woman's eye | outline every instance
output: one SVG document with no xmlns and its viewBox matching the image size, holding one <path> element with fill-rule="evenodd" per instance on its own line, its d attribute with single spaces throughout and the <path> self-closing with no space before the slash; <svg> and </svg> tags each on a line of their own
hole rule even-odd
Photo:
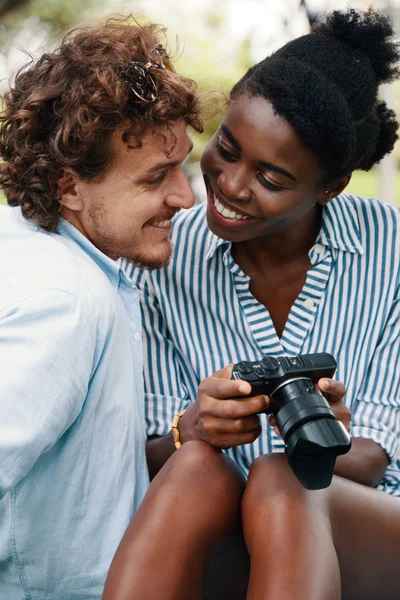
<svg viewBox="0 0 400 600">
<path fill-rule="evenodd" d="M 280 186 L 272 183 L 261 174 L 260 175 L 259 173 L 258 178 L 261 184 L 262 185 L 267 189 L 271 190 L 272 191 L 281 191 L 285 189 L 287 189 L 282 186 Z"/>
<path fill-rule="evenodd" d="M 229 162 L 235 162 L 238 158 L 234 155 L 225 147 L 219 142 L 217 142 L 216 147 L 218 152 L 223 159 Z"/>
</svg>

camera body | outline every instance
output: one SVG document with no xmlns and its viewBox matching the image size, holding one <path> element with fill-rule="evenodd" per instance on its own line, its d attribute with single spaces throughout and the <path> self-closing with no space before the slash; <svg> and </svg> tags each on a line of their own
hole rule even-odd
<svg viewBox="0 0 400 600">
<path fill-rule="evenodd" d="M 315 385 L 321 377 L 332 377 L 336 369 L 336 362 L 332 355 L 325 353 L 318 353 L 291 357 L 279 357 L 265 356 L 259 361 L 242 361 L 233 366 L 232 379 L 244 380 L 250 383 L 252 388 L 251 396 L 262 394 L 268 395 L 271 401 L 270 408 L 285 444 L 285 449 L 289 463 L 295 474 L 304 487 L 308 489 L 323 489 L 331 484 L 336 457 L 349 451 L 351 446 L 351 439 L 343 424 L 336 419 L 327 401 Z"/>
</svg>

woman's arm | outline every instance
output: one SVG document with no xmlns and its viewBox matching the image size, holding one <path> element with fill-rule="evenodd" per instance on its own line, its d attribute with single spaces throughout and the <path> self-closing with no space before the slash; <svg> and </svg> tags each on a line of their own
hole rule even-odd
<svg viewBox="0 0 400 600">
<path fill-rule="evenodd" d="M 179 421 L 179 430 L 181 443 L 201 440 L 218 449 L 224 449 L 254 442 L 261 433 L 261 429 L 258 414 L 268 408 L 269 398 L 263 395 L 248 397 L 251 387 L 249 382 L 230 380 L 232 366 L 228 365 L 213 375 L 204 379 L 200 384 L 196 400 L 191 404 Z M 146 448 L 148 465 L 150 477 L 154 477 L 168 459 L 174 453 L 175 447 L 171 432 L 164 436 L 149 439 Z"/>
<path fill-rule="evenodd" d="M 383 476 L 389 463 L 389 460 L 384 450 L 375 442 L 369 439 L 357 438 L 352 438 L 352 446 L 350 451 L 346 454 L 338 457 L 336 461 L 335 474 L 340 476 L 368 486 L 373 487 L 377 485 Z"/>
<path fill-rule="evenodd" d="M 175 452 L 174 440 L 171 431 L 166 436 L 153 436 L 148 438 L 146 446 L 146 457 L 150 480 L 154 478 L 165 463 Z"/>
</svg>

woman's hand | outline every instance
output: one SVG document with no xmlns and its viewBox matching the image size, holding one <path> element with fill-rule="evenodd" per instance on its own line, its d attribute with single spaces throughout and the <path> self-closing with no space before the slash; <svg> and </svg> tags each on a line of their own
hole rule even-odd
<svg viewBox="0 0 400 600">
<path fill-rule="evenodd" d="M 269 398 L 263 395 L 246 397 L 251 391 L 250 383 L 243 381 L 231 380 L 232 364 L 228 366 L 202 381 L 199 387 L 197 399 L 195 403 L 187 409 L 186 413 L 181 417 L 179 425 L 180 436 L 182 443 L 195 439 L 201 439 L 218 448 L 224 449 L 254 442 L 261 433 L 261 428 L 258 413 L 268 411 Z"/>
<path fill-rule="evenodd" d="M 318 381 L 317 387 L 328 401 L 335 416 L 338 420 L 342 422 L 348 432 L 350 432 L 351 410 L 344 404 L 343 399 L 346 393 L 346 389 L 343 383 L 329 378 L 323 378 Z M 281 435 L 276 425 L 275 418 L 271 415 L 269 418 L 269 423 L 274 428 L 276 435 Z"/>
</svg>

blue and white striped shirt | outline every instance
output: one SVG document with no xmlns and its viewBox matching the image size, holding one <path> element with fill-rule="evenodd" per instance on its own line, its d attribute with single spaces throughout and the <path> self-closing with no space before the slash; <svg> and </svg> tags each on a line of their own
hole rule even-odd
<svg viewBox="0 0 400 600">
<path fill-rule="evenodd" d="M 231 257 L 231 244 L 215 236 L 207 227 L 204 205 L 181 213 L 175 219 L 172 234 L 175 250 L 171 265 L 157 272 L 127 267 L 140 289 L 144 326 L 145 378 L 148 435 L 165 435 L 170 429 L 173 416 L 196 399 L 199 381 L 231 362 L 259 359 L 263 355 L 283 356 L 326 351 L 335 356 L 338 366 L 335 377 L 347 386 L 346 400 L 352 411 L 352 436 L 375 440 L 386 452 L 392 462 L 378 488 L 400 497 L 400 210 L 374 200 L 342 194 L 324 207 L 320 233 L 309 253 L 311 265 L 303 288 L 291 309 L 282 337 L 278 337 L 267 309 L 256 300 L 249 291 L 249 279 Z M 245 472 L 258 455 L 283 450 L 283 443 L 267 423 L 267 416 L 260 415 L 264 431 L 253 444 L 233 448 L 227 451 Z"/>
</svg>

